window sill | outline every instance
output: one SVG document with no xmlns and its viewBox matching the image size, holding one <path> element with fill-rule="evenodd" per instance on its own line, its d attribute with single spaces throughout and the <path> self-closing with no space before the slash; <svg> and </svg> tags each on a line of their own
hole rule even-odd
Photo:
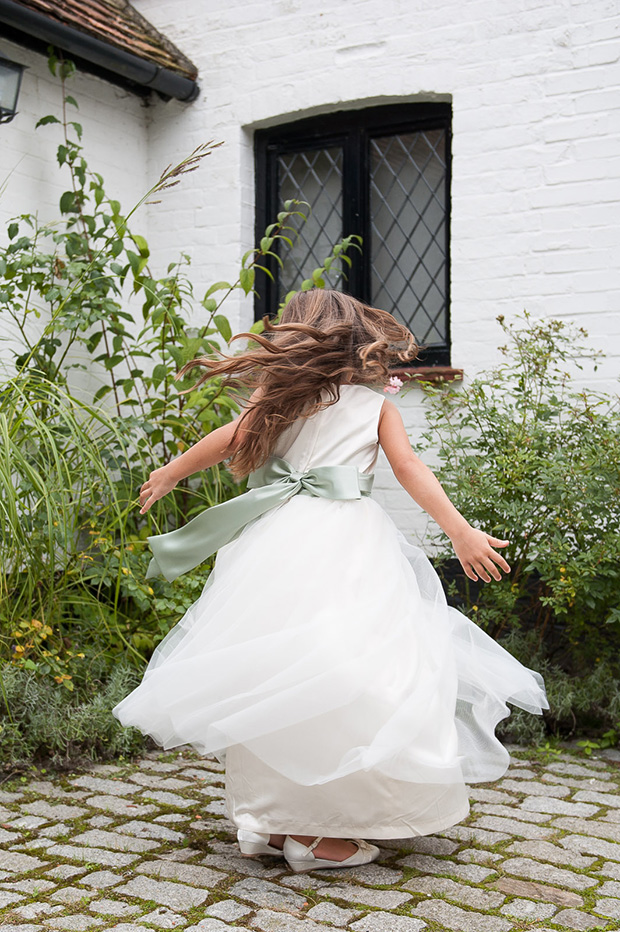
<svg viewBox="0 0 620 932">
<path fill-rule="evenodd" d="M 406 368 L 390 370 L 391 375 L 400 378 L 405 383 L 412 381 L 437 383 L 462 381 L 464 376 L 464 370 L 451 367 L 438 365 L 439 366 L 423 366 L 412 368 Z"/>
</svg>

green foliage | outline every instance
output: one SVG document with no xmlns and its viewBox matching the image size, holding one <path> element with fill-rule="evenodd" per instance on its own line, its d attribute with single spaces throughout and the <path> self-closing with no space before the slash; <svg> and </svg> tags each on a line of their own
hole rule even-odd
<svg viewBox="0 0 620 932">
<path fill-rule="evenodd" d="M 502 350 L 505 362 L 472 380 L 464 389 L 426 385 L 428 430 L 425 435 L 426 448 L 439 448 L 439 476 L 449 496 L 470 521 L 495 536 L 512 540 L 506 555 L 513 571 L 500 582 L 478 586 L 462 578 L 452 584 L 452 593 L 472 618 L 495 638 L 508 643 L 512 637 L 514 652 L 530 667 L 547 669 L 549 682 L 561 682 L 561 689 L 555 690 L 549 720 L 552 725 L 571 730 L 579 711 L 581 724 L 610 726 L 616 722 L 620 698 L 616 685 L 607 696 L 597 688 L 597 677 L 602 676 L 608 687 L 620 671 L 618 655 L 620 643 L 620 410 L 617 397 L 575 388 L 569 370 L 593 353 L 582 343 L 586 333 L 558 320 L 539 321 L 526 315 L 512 324 L 498 318 L 509 342 Z M 451 556 L 444 550 L 444 566 Z"/>
<path fill-rule="evenodd" d="M 139 515 L 138 492 L 148 473 L 236 415 L 239 398 L 217 378 L 192 391 L 192 375 L 177 383 L 176 371 L 191 358 L 216 355 L 233 335 L 224 304 L 234 293 L 253 294 L 256 274 L 270 274 L 262 263 L 292 243 L 307 206 L 297 201 L 287 202 L 256 247 L 245 252 L 236 278 L 214 282 L 201 297 L 194 292 L 186 254 L 171 262 L 162 276 L 151 267 L 148 241 L 128 224 L 142 203 L 156 203 L 221 144 L 204 143 L 177 165 L 168 167 L 128 214 L 107 192 L 102 176 L 89 168 L 83 148 L 81 126 L 74 118 L 79 103 L 65 91 L 75 66 L 50 51 L 49 66 L 62 82 L 62 116 L 44 115 L 37 124 L 43 134 L 50 125 L 63 134 L 55 158 L 68 184 L 59 201 L 61 219 L 44 225 L 34 214 L 23 214 L 8 223 L 6 243 L 0 248 L 0 312 L 3 335 L 14 347 L 14 367 L 0 381 L 0 661 L 5 662 L 3 743 L 10 748 L 24 740 L 25 753 L 60 753 L 61 744 L 46 743 L 34 712 L 18 713 L 16 683 L 27 684 L 28 695 L 42 698 L 48 688 L 60 695 L 41 703 L 62 721 L 64 704 L 71 700 L 71 720 L 94 715 L 93 684 L 119 669 L 142 669 L 153 648 L 199 595 L 210 569 L 211 560 L 172 585 L 161 579 L 144 581 L 149 559 L 147 537 L 177 527 L 207 507 L 243 492 L 225 468 L 216 466 L 186 480 L 145 515 Z M 324 267 L 345 268 L 355 237 L 336 244 Z M 103 745 L 96 736 L 83 746 L 103 754 Z M 67 740 L 77 747 L 84 735 L 75 729 Z M 122 740 L 108 736 L 110 745 L 122 750 Z M 311 274 L 315 284 L 323 276 L 320 268 Z M 23 738 L 24 728 L 34 730 L 32 740 Z"/>
<path fill-rule="evenodd" d="M 50 761 L 57 766 L 80 757 L 92 760 L 121 756 L 129 757 L 144 749 L 145 740 L 135 728 L 122 728 L 109 711 L 140 681 L 137 672 L 122 661 L 110 670 L 102 665 L 94 671 L 86 686 L 78 694 L 56 687 L 54 683 L 27 670 L 5 665 L 1 672 L 2 696 L 0 700 L 0 765 L 15 767 L 24 766 L 34 759 Z"/>
</svg>

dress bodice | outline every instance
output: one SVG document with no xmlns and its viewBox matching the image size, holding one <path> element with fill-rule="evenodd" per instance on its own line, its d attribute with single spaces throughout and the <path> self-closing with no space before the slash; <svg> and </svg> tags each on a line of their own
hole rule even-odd
<svg viewBox="0 0 620 932">
<path fill-rule="evenodd" d="M 371 472 L 375 465 L 378 454 L 378 424 L 384 396 L 365 386 L 348 384 L 340 387 L 340 400 L 307 418 L 300 418 L 287 428 L 279 437 L 273 450 L 274 455 L 281 457 L 291 464 L 296 470 L 305 471 L 316 466 L 347 465 L 355 466 L 362 472 Z"/>
</svg>

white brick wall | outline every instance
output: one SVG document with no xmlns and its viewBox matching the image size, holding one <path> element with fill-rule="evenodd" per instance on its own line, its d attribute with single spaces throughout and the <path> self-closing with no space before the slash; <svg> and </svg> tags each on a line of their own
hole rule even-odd
<svg viewBox="0 0 620 932">
<path fill-rule="evenodd" d="M 26 65 L 18 105 L 18 113 L 12 122 L 0 126 L 0 184 L 6 183 L 0 198 L 0 215 L 3 227 L 7 219 L 19 213 L 37 212 L 43 221 L 58 217 L 58 198 L 70 185 L 68 169 L 60 170 L 56 162 L 56 147 L 62 140 L 61 126 L 50 125 L 34 130 L 37 119 L 49 113 L 61 117 L 62 98 L 60 81 L 50 75 L 45 57 L 0 38 L 0 51 L 13 60 Z M 84 154 L 91 167 L 103 175 L 108 189 L 128 209 L 146 185 L 147 132 L 144 105 L 138 97 L 99 78 L 78 72 L 67 84 L 67 92 L 78 100 L 79 110 L 68 106 L 69 117 L 82 124 L 84 131 Z"/>
<path fill-rule="evenodd" d="M 252 133 L 255 128 L 344 107 L 411 100 L 452 99 L 454 112 L 452 203 L 452 315 L 453 361 L 470 375 L 496 360 L 501 332 L 494 319 L 500 313 L 510 317 L 526 308 L 536 315 L 577 319 L 591 331 L 593 343 L 609 353 L 594 379 L 601 388 L 616 389 L 620 354 L 620 227 L 618 223 L 620 192 L 620 11 L 615 0 L 467 0 L 348 0 L 337 5 L 323 0 L 266 0 L 250 3 L 221 0 L 134 0 L 134 5 L 199 65 L 202 96 L 192 105 L 159 102 L 144 112 L 137 101 L 123 100 L 127 122 L 143 118 L 148 146 L 146 167 L 149 178 L 211 137 L 226 142 L 201 169 L 148 214 L 148 235 L 161 267 L 183 250 L 192 254 L 197 285 L 234 275 L 240 254 L 252 244 L 254 195 Z M 132 157 L 113 169 L 115 150 L 103 132 L 99 137 L 105 176 L 122 190 L 143 181 L 135 165 L 144 163 L 144 136 L 134 127 L 129 134 Z M 379 494 L 404 531 L 423 531 L 426 521 L 382 469 L 378 477 Z M 400 402 L 414 443 L 423 417 L 414 393 Z M 245 328 L 252 318 L 251 302 L 238 299 L 229 308 L 235 329 Z M 119 90 L 103 89 L 106 113 L 119 111 Z M 87 138 L 92 140 L 98 114 L 94 110 Z M 43 190 L 42 168 L 37 168 L 37 193 Z M 89 77 L 87 87 L 100 90 L 106 86 Z"/>
<path fill-rule="evenodd" d="M 26 213 L 36 213 L 41 223 L 55 220 L 60 216 L 58 203 L 62 193 L 72 187 L 68 167 L 59 168 L 56 159 L 56 148 L 63 138 L 62 126 L 55 124 L 34 128 L 40 117 L 50 114 L 61 117 L 62 109 L 61 81 L 50 74 L 45 57 L 0 38 L 0 51 L 12 60 L 26 65 L 18 103 L 18 113 L 10 123 L 0 125 L 0 238 L 4 242 L 6 225 L 11 218 Z M 80 109 L 68 106 L 68 117 L 83 126 L 83 152 L 90 169 L 103 175 L 108 194 L 121 202 L 123 209 L 128 210 L 149 185 L 147 178 L 147 134 L 144 104 L 140 99 L 124 90 L 96 77 L 78 72 L 67 83 L 65 91 L 77 100 Z M 13 357 L 11 349 L 19 345 L 11 328 L 3 324 L 0 345 L 0 360 L 10 363 Z M 137 232 L 148 223 L 147 214 L 137 215 L 133 228 Z"/>
<path fill-rule="evenodd" d="M 615 0 L 505 0 L 414 2 L 407 0 L 350 0 L 346 3 L 269 0 L 259 4 L 188 0 L 182 6 L 165 0 L 136 0 L 136 5 L 199 65 L 203 96 L 190 108 L 158 104 L 151 127 L 151 161 L 168 162 L 197 142 L 215 135 L 227 143 L 198 178 L 198 190 L 181 195 L 200 213 L 200 229 L 179 230 L 174 242 L 192 251 L 205 281 L 233 271 L 241 248 L 251 243 L 253 228 L 252 129 L 343 107 L 437 97 L 453 100 L 452 257 L 452 313 L 453 363 L 470 375 L 495 361 L 502 338 L 496 315 L 512 316 L 526 308 L 535 315 L 572 318 L 589 327 L 593 343 L 609 354 L 594 378 L 601 389 L 616 390 L 620 353 L 620 227 L 618 223 L 620 191 L 620 12 Z M 378 494 L 404 531 L 422 533 L 427 522 L 382 466 L 377 477 Z M 170 247 L 170 219 L 177 206 L 171 202 L 151 215 L 151 238 L 161 251 Z M 414 445 L 424 417 L 415 390 L 400 402 Z M 235 323 L 242 328 L 251 318 L 250 302 L 237 302 Z"/>
</svg>

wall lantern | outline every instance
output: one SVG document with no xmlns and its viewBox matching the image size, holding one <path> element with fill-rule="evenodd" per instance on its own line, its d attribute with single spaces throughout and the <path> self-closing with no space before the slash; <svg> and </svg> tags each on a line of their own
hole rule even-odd
<svg viewBox="0 0 620 932">
<path fill-rule="evenodd" d="M 23 71 L 25 66 L 14 62 L 0 55 L 0 123 L 6 123 L 11 121 L 16 114 L 17 102 L 19 94 Z"/>
</svg>

